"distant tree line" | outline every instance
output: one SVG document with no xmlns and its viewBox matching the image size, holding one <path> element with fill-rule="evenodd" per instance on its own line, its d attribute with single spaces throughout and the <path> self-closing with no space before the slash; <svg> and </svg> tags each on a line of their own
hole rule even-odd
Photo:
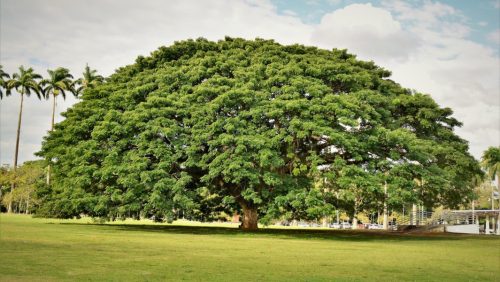
<svg viewBox="0 0 500 282">
<path fill-rule="evenodd" d="M 45 168 L 46 162 L 42 160 L 38 160 L 36 161 L 29 161 L 25 162 L 15 170 L 10 166 L 4 166 L 0 167 L 0 195 L 1 203 L 3 208 L 10 207 L 12 212 L 31 214 L 39 204 L 39 200 L 37 196 L 37 189 L 43 186 L 44 182 Z M 13 184 L 15 184 L 15 189 L 11 189 Z"/>
</svg>

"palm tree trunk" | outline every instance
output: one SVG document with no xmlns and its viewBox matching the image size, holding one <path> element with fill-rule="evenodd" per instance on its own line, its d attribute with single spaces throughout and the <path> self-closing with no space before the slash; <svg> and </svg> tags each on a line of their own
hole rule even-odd
<svg viewBox="0 0 500 282">
<path fill-rule="evenodd" d="M 14 163 L 13 169 L 15 174 L 17 168 L 18 158 L 19 147 L 20 135 L 22 117 L 23 105 L 24 95 L 22 89 L 21 92 L 21 100 L 19 113 L 18 118 L 18 122 L 16 140 Z M 8 205 L 8 213 L 12 213 L 12 200 L 11 200 Z M 15 188 L 15 181 L 14 181 L 11 186 L 11 194 Z"/>
<path fill-rule="evenodd" d="M 54 127 L 55 114 L 56 102 L 56 95 L 53 94 L 53 105 L 52 112 L 51 127 L 51 131 L 53 131 Z"/>
<path fill-rule="evenodd" d="M 52 113 L 51 126 L 51 130 L 49 131 L 53 131 L 54 127 L 55 112 L 56 104 L 56 95 L 53 94 L 53 104 Z M 50 163 L 47 168 L 47 177 L 46 181 L 47 185 L 50 185 L 51 177 L 51 168 Z"/>
<path fill-rule="evenodd" d="M 23 105 L 24 95 L 21 91 L 21 100 L 19 113 L 18 118 L 18 122 L 16 140 L 15 154 L 14 163 L 14 170 L 16 170 L 18 161 L 19 144 L 20 138 L 20 134 L 22 118 Z"/>
</svg>

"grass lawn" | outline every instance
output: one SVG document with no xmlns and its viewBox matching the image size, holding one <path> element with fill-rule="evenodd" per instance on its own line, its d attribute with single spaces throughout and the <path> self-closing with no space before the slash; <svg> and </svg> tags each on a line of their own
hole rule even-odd
<svg viewBox="0 0 500 282">
<path fill-rule="evenodd" d="M 389 233 L 336 231 L 330 230 L 265 229 L 252 233 L 245 233 L 233 228 L 204 225 L 190 226 L 185 223 L 170 225 L 128 221 L 109 224 L 93 224 L 87 220 L 34 219 L 28 216 L 0 214 L 0 281 L 56 281 L 63 280 L 150 281 L 154 280 L 237 281 L 362 281 L 500 281 L 500 236 L 434 235 L 414 235 Z"/>
</svg>

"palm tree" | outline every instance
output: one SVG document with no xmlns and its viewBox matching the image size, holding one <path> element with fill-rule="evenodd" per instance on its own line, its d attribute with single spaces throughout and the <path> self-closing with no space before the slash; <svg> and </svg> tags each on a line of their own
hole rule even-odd
<svg viewBox="0 0 500 282">
<path fill-rule="evenodd" d="M 97 75 L 97 70 L 95 70 L 91 69 L 87 63 L 83 73 L 83 77 L 78 79 L 73 83 L 80 85 L 78 88 L 75 88 L 75 92 L 77 96 L 85 89 L 87 88 L 91 88 L 99 84 L 100 83 L 104 82 L 104 77 L 100 75 Z"/>
<path fill-rule="evenodd" d="M 0 66 L 0 99 L 3 99 L 3 95 L 2 88 L 6 89 L 6 92 L 8 92 L 7 87 L 7 81 L 3 79 L 5 78 L 9 79 L 10 77 L 7 73 L 3 71 L 3 68 L 1 64 Z"/>
<path fill-rule="evenodd" d="M 21 124 L 23 107 L 23 101 L 25 95 L 30 96 L 33 91 L 38 97 L 40 99 L 42 98 L 43 94 L 37 81 L 36 80 L 42 77 L 38 74 L 34 73 L 34 70 L 31 68 L 25 69 L 22 65 L 19 69 L 19 73 L 14 73 L 11 79 L 7 83 L 7 90 L 6 95 L 10 95 L 10 89 L 14 89 L 21 95 L 20 108 L 18 118 L 17 133 L 16 138 L 15 153 L 13 170 L 15 171 L 17 167 L 18 159 L 19 145 Z M 11 212 L 12 206 L 11 202 L 8 207 L 8 212 Z M 15 186 L 14 182 L 11 188 L 12 190 Z"/>
<path fill-rule="evenodd" d="M 49 74 L 49 79 L 43 79 L 39 84 L 44 87 L 43 90 L 47 99 L 49 99 L 51 94 L 53 98 L 52 112 L 51 127 L 50 131 L 54 130 L 54 125 L 56 102 L 57 96 L 61 95 L 66 100 L 66 92 L 64 91 L 69 91 L 75 95 L 75 92 L 72 86 L 72 80 L 73 76 L 69 72 L 69 70 L 65 68 L 60 67 L 54 70 L 46 70 Z M 47 184 L 50 185 L 51 167 L 49 163 L 47 170 Z"/>
<path fill-rule="evenodd" d="M 497 175 L 497 187 L 500 188 L 500 147 L 490 147 L 483 153 L 481 165 L 485 169 L 486 169 L 488 176 L 491 177 L 491 180 L 494 180 Z"/>
<path fill-rule="evenodd" d="M 51 93 L 53 98 L 52 116 L 51 123 L 51 131 L 53 130 L 54 124 L 55 113 L 56 103 L 57 96 L 61 95 L 66 100 L 66 92 L 64 91 L 69 91 L 74 94 L 75 92 L 72 86 L 72 80 L 73 76 L 69 72 L 69 70 L 65 68 L 60 67 L 54 70 L 48 70 L 49 75 L 49 79 L 44 79 L 39 83 L 43 87 L 43 92 L 45 93 L 45 97 L 49 100 Z"/>
</svg>

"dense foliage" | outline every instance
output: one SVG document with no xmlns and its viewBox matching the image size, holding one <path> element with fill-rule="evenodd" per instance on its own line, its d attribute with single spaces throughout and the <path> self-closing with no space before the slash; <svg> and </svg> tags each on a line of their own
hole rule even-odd
<svg viewBox="0 0 500 282">
<path fill-rule="evenodd" d="M 53 166 L 53 184 L 44 191 L 42 204 L 38 212 L 47 216 L 70 217 L 82 214 L 113 219 L 119 217 L 153 217 L 158 220 L 168 220 L 180 216 L 195 219 L 209 220 L 222 211 L 243 213 L 243 229 L 256 229 L 258 215 L 265 221 L 281 217 L 292 219 L 329 217 L 334 209 L 342 209 L 354 215 L 361 210 L 379 209 L 385 201 L 393 208 L 408 203 L 454 206 L 466 202 L 472 194 L 472 175 L 480 173 L 478 164 L 467 152 L 469 146 L 452 131 L 461 124 L 452 117 L 452 109 L 439 107 L 430 96 L 406 90 L 389 79 L 390 73 L 371 62 L 360 61 L 344 50 L 325 50 L 299 45 L 283 46 L 272 41 L 258 39 L 254 41 L 228 38 L 214 43 L 203 39 L 178 42 L 169 47 L 162 47 L 147 57 L 139 57 L 134 64 L 119 69 L 102 84 L 84 91 L 80 102 L 64 113 L 65 119 L 46 137 L 40 154 Z M 384 194 L 384 183 L 389 190 Z"/>
<path fill-rule="evenodd" d="M 39 161 L 28 161 L 24 163 L 15 170 L 11 167 L 6 166 L 0 167 L 0 203 L 4 208 L 11 206 L 14 211 L 20 212 L 29 213 L 35 208 L 38 203 L 37 195 L 36 195 L 38 187 L 42 187 L 44 180 L 44 161 L 37 160 Z M 16 185 L 15 189 L 11 189 L 13 183 Z"/>
<path fill-rule="evenodd" d="M 500 147 L 489 147 L 483 154 L 481 164 L 485 170 L 486 170 L 489 177 L 490 177 L 493 181 L 496 177 L 499 185 L 500 183 Z"/>
</svg>

